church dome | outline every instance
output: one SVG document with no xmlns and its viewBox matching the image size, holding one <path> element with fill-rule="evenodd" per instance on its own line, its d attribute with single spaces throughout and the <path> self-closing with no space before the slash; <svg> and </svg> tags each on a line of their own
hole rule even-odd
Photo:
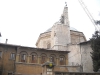
<svg viewBox="0 0 100 75">
<path fill-rule="evenodd" d="M 78 31 L 78 30 L 72 27 L 70 27 L 70 30 L 74 31 Z M 52 28 L 49 28 L 49 29 L 44 32 L 50 32 Z"/>
<path fill-rule="evenodd" d="M 70 30 L 77 31 L 78 31 L 78 30 L 72 27 L 70 27 Z"/>
</svg>

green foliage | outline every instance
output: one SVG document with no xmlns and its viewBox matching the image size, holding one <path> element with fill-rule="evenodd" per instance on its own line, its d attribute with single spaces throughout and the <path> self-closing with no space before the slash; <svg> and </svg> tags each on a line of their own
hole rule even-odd
<svg viewBox="0 0 100 75">
<path fill-rule="evenodd" d="M 100 25 L 100 20 L 95 20 L 95 24 L 98 25 Z"/>
<path fill-rule="evenodd" d="M 97 30 L 90 40 L 91 42 L 91 46 L 92 50 L 91 55 L 93 63 L 93 68 L 94 72 L 97 72 L 100 67 L 100 34 Z"/>
</svg>

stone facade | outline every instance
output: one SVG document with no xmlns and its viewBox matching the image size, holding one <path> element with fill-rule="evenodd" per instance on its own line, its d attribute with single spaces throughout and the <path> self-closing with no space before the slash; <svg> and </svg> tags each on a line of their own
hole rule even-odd
<svg viewBox="0 0 100 75">
<path fill-rule="evenodd" d="M 68 64 L 70 66 L 80 66 L 81 70 L 80 68 L 80 71 L 87 72 L 92 72 L 93 70 L 92 64 L 92 60 L 90 56 L 90 53 L 92 50 L 90 46 L 90 43 L 88 43 L 83 33 L 79 31 L 77 31 L 77 30 L 70 27 L 68 17 L 68 7 L 65 6 L 64 9 L 62 16 L 61 14 L 61 18 L 60 22 L 56 22 L 52 27 L 45 32 L 41 34 L 40 35 L 36 44 L 37 48 L 45 48 L 54 50 L 63 51 L 70 51 L 70 53 L 68 55 L 68 61 L 69 59 Z M 71 72 L 74 70 L 70 71 L 72 70 L 69 71 Z M 83 44 L 84 42 L 84 46 Z"/>
<path fill-rule="evenodd" d="M 90 56 L 90 53 L 92 50 L 90 46 L 90 42 L 88 41 L 86 41 L 86 39 L 83 33 L 74 29 L 70 27 L 68 17 L 68 8 L 66 5 L 64 8 L 63 15 L 62 13 L 60 22 L 56 22 L 50 29 L 43 33 L 41 33 L 36 43 L 37 48 L 14 45 L 0 43 L 0 75 L 13 75 L 11 74 L 18 75 L 26 75 L 24 74 L 31 75 L 55 75 L 55 72 L 92 72 L 93 70 L 92 64 L 92 60 Z"/>
<path fill-rule="evenodd" d="M 54 43 L 55 45 L 54 41 L 56 38 L 55 36 L 55 39 L 53 35 L 57 35 L 55 34 L 57 33 L 53 34 L 55 33 L 50 31 L 49 32 L 45 32 L 41 34 L 40 35 L 36 44 L 37 48 L 47 48 L 47 45 L 50 44 L 50 49 L 53 49 Z M 85 42 L 86 40 L 86 39 L 83 33 L 78 31 L 70 30 L 70 34 L 71 44 L 78 44 L 82 42 Z M 64 40 L 63 38 L 60 40 Z M 59 36 L 61 36 L 60 34 Z M 65 42 L 67 41 L 63 41 Z M 64 44 L 63 46 L 65 46 Z M 64 49 L 63 48 L 63 50 L 64 50 Z"/>
<path fill-rule="evenodd" d="M 93 63 L 92 62 L 94 61 L 92 61 L 90 52 L 92 52 L 91 45 L 89 41 L 81 43 L 80 42 L 81 54 L 81 60 L 83 67 L 83 71 L 86 72 L 93 72 Z"/>
<path fill-rule="evenodd" d="M 93 66 L 91 65 L 93 65 L 91 57 L 90 52 L 92 52 L 92 50 L 90 46 L 90 42 L 88 41 L 86 42 L 82 42 L 79 44 L 72 44 L 68 46 L 68 48 L 70 52 L 68 55 L 69 63 L 67 63 L 71 66 L 75 66 L 78 65 L 76 66 L 80 65 L 82 67 L 80 67 L 82 72 L 93 72 Z"/>
</svg>

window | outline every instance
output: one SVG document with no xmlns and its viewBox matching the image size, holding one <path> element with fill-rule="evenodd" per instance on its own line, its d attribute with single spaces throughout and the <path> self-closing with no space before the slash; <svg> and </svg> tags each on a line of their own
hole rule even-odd
<svg viewBox="0 0 100 75">
<path fill-rule="evenodd" d="M 64 57 L 60 57 L 60 65 L 64 65 Z"/>
<path fill-rule="evenodd" d="M 22 54 L 21 57 L 21 62 L 25 62 L 26 58 L 26 54 Z"/>
<path fill-rule="evenodd" d="M 11 53 L 11 59 L 14 60 L 15 60 L 15 53 Z"/>
<path fill-rule="evenodd" d="M 56 65 L 55 61 L 56 63 L 56 58 L 55 60 L 56 56 L 55 54 L 51 54 L 49 60 L 51 62 L 55 63 Z"/>
<path fill-rule="evenodd" d="M 41 64 L 44 64 L 47 60 L 47 55 L 44 53 L 42 53 L 41 56 Z"/>
<path fill-rule="evenodd" d="M 21 53 L 20 51 L 20 62 L 26 62 L 28 53 L 26 51 L 22 51 Z"/>
<path fill-rule="evenodd" d="M 0 58 L 2 58 L 2 52 L 0 50 Z"/>
<path fill-rule="evenodd" d="M 50 58 L 50 62 L 54 62 L 54 57 L 52 55 Z"/>
<path fill-rule="evenodd" d="M 42 56 L 41 59 L 41 64 L 45 63 L 46 61 L 46 56 Z"/>
<path fill-rule="evenodd" d="M 37 57 L 38 57 L 37 53 L 33 52 L 31 54 L 31 63 L 37 63 Z"/>
<path fill-rule="evenodd" d="M 32 63 L 36 63 L 37 61 L 37 56 L 36 55 L 32 55 Z"/>
</svg>

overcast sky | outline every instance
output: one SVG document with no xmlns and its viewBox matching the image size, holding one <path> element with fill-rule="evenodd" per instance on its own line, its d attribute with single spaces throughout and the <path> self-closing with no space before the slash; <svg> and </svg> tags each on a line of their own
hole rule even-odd
<svg viewBox="0 0 100 75">
<path fill-rule="evenodd" d="M 66 1 L 68 6 L 68 10 L 69 16 L 70 26 L 75 28 L 79 31 L 83 32 L 87 39 L 91 38 L 91 37 L 94 32 L 94 27 L 93 25 L 85 13 L 78 1 L 79 0 L 0 0 L 0 31 L 2 35 L 2 39 L 1 37 L 0 40 L 1 42 L 5 42 L 6 37 L 8 39 L 8 43 L 13 44 L 28 46 L 35 47 L 35 44 L 40 34 L 44 32 L 51 27 L 52 27 L 55 22 L 59 21 L 61 15 L 63 11 L 65 4 Z M 89 10 L 94 18 L 95 19 L 100 19 L 99 12 L 100 14 L 100 0 L 83 0 Z"/>
</svg>

